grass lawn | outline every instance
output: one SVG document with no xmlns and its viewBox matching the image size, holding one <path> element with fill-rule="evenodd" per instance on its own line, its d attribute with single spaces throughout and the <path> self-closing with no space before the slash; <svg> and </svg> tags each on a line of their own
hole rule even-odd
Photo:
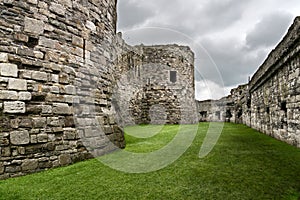
<svg viewBox="0 0 300 200">
<path fill-rule="evenodd" d="M 66 167 L 22 177 L 0 181 L 0 199 L 223 199 L 300 199 L 300 150 L 251 129 L 243 125 L 225 124 L 222 135 L 212 152 L 206 157 L 202 159 L 198 158 L 199 151 L 209 125 L 208 123 L 200 123 L 197 135 L 191 146 L 180 158 L 170 165 L 158 171 L 142 174 L 130 174 L 114 170 L 104 165 L 96 159 L 89 160 Z M 137 138 L 127 135 L 127 150 L 135 152 L 147 152 L 159 149 L 172 140 L 179 126 L 164 126 L 160 133 L 150 138 Z M 129 130 L 134 132 L 139 127 L 130 127 Z"/>
</svg>

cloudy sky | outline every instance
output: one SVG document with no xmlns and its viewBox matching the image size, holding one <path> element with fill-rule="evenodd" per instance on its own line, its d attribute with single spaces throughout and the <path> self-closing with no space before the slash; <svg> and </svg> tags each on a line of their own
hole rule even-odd
<svg viewBox="0 0 300 200">
<path fill-rule="evenodd" d="M 130 44 L 138 44 L 142 43 L 146 45 L 159 44 L 178 43 L 184 45 L 189 45 L 195 53 L 196 98 L 200 100 L 207 99 L 216 99 L 228 94 L 232 88 L 247 82 L 248 80 L 263 62 L 268 54 L 278 43 L 286 33 L 296 16 L 300 14 L 300 0 L 118 0 L 118 31 L 123 32 L 123 38 Z"/>
</svg>

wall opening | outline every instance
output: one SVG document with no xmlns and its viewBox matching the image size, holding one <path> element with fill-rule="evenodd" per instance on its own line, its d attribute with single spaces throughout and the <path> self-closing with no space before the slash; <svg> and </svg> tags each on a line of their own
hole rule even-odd
<svg viewBox="0 0 300 200">
<path fill-rule="evenodd" d="M 232 116 L 231 110 L 229 109 L 227 109 L 226 112 L 226 121 L 229 122 L 230 122 L 230 120 Z"/>
<path fill-rule="evenodd" d="M 268 106 L 266 109 L 266 113 L 269 114 L 270 114 L 270 108 Z"/>
<path fill-rule="evenodd" d="M 286 101 L 284 101 L 280 103 L 280 110 L 281 110 L 285 112 L 287 112 L 287 105 Z"/>
<path fill-rule="evenodd" d="M 170 82 L 175 83 L 177 80 L 177 72 L 175 71 L 170 71 Z"/>
<path fill-rule="evenodd" d="M 217 119 L 220 120 L 221 120 L 221 118 L 220 111 L 216 111 L 215 114 Z"/>
<path fill-rule="evenodd" d="M 27 47 L 32 48 L 33 48 L 38 45 L 39 39 L 31 37 L 30 38 L 29 36 L 28 41 L 26 44 Z"/>
</svg>

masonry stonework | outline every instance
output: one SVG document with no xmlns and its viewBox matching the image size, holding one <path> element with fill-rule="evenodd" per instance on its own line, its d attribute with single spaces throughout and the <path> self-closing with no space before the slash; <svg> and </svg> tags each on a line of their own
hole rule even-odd
<svg viewBox="0 0 300 200">
<path fill-rule="evenodd" d="M 116 34 L 116 0 L 27 0 L 23 1 L 13 0 L 0 0 L 0 131 L 0 179 L 14 177 L 55 167 L 62 166 L 108 153 L 116 149 L 125 147 L 123 127 L 132 124 L 197 123 L 197 119 L 194 98 L 194 55 L 189 47 L 174 45 L 145 46 L 141 45 L 133 47 L 125 43 L 119 34 Z"/>
<path fill-rule="evenodd" d="M 194 54 L 188 46 L 170 45 L 162 45 L 148 46 L 140 45 L 132 47 L 123 47 L 123 51 L 120 55 L 118 62 L 118 69 L 121 69 L 117 73 L 116 79 L 118 80 L 117 97 L 119 99 L 118 109 L 120 123 L 124 126 L 138 124 L 177 124 L 196 123 L 197 119 L 194 90 Z"/>
<path fill-rule="evenodd" d="M 300 17 L 297 16 L 285 37 L 269 55 L 265 62 L 261 65 L 248 84 L 240 86 L 232 90 L 230 95 L 219 100 L 197 102 L 198 110 L 201 121 L 228 121 L 245 124 L 264 133 L 295 146 L 300 147 L 300 59 Z M 232 115 L 229 114 L 225 111 L 230 111 Z M 230 119 L 226 118 L 226 114 Z"/>
<path fill-rule="evenodd" d="M 114 121 L 114 114 L 111 110 L 111 103 L 114 61 L 113 55 L 115 51 L 113 43 L 116 32 L 116 0 L 65 0 L 61 1 L 39 0 L 32 1 L 0 0 L 0 110 L 1 114 L 0 123 L 1 127 L 0 138 L 0 179 L 17 176 L 50 168 L 69 164 L 111 151 L 116 147 L 125 147 L 123 132 Z M 95 124 L 101 124 L 102 130 L 95 130 Z"/>
</svg>

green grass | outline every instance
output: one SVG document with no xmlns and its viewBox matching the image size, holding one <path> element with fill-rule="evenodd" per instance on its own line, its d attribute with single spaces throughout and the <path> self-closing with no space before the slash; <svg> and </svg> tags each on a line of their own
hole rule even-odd
<svg viewBox="0 0 300 200">
<path fill-rule="evenodd" d="M 198 154 L 209 123 L 201 123 L 196 137 L 192 145 L 178 160 L 165 168 L 154 172 L 142 174 L 130 174 L 116 171 L 102 164 L 96 159 L 79 163 L 66 167 L 17 178 L 0 181 L 0 199 L 223 199 L 300 199 L 300 150 L 251 129 L 243 125 L 225 124 L 222 134 L 217 144 L 211 153 L 203 159 L 199 159 Z M 160 133 L 148 138 L 140 139 L 127 135 L 127 150 L 135 152 L 149 152 L 161 148 L 175 136 L 178 126 L 168 126 L 164 127 Z M 136 131 L 139 127 L 130 127 L 127 131 Z"/>
</svg>

